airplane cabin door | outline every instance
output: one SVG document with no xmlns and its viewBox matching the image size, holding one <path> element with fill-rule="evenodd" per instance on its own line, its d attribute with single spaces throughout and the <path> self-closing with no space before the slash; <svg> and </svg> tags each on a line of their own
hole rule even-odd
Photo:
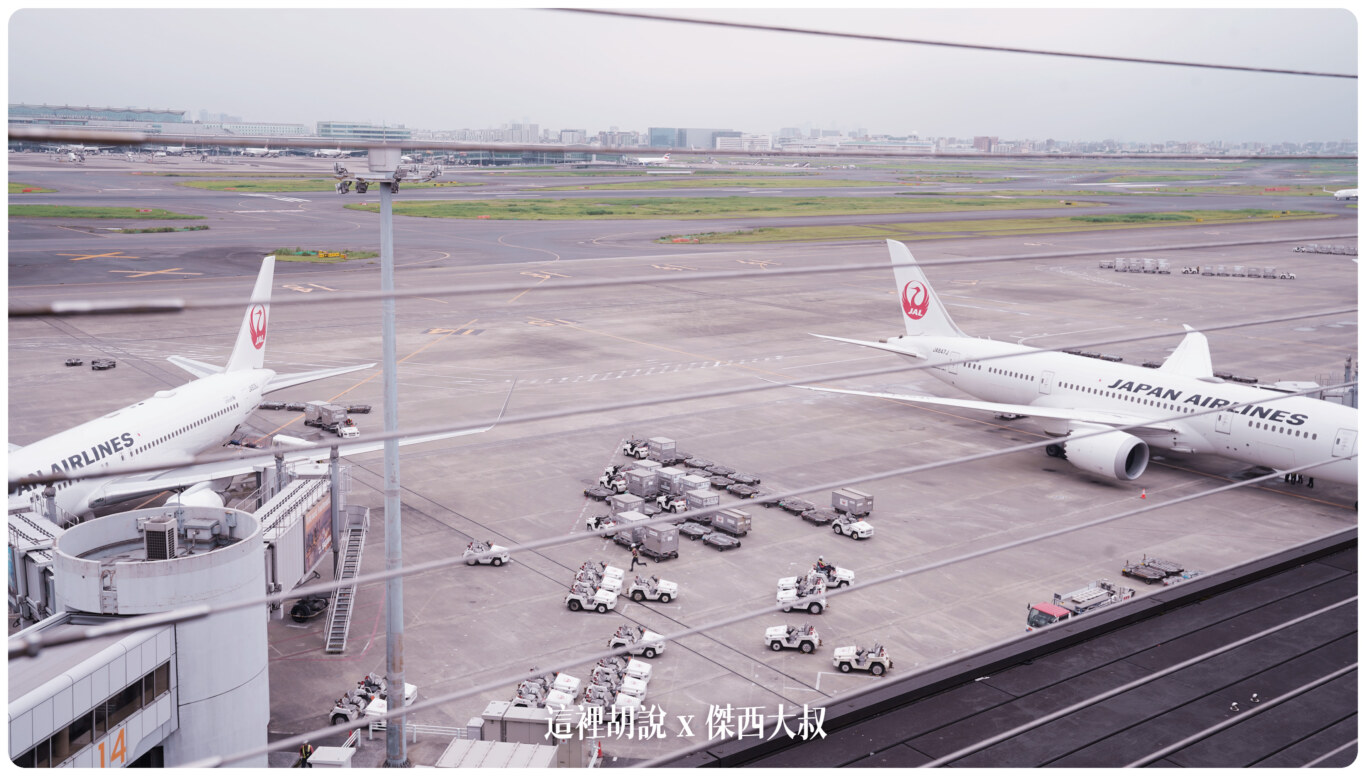
<svg viewBox="0 0 1366 776">
<path fill-rule="evenodd" d="M 1336 434 L 1332 454 L 1335 457 L 1346 457 L 1351 455 L 1355 449 L 1357 431 L 1354 429 L 1339 429 Z"/>
<path fill-rule="evenodd" d="M 1228 435 L 1231 431 L 1231 414 L 1226 412 L 1221 412 L 1216 415 L 1216 432 Z"/>
<path fill-rule="evenodd" d="M 1051 371 L 1043 371 L 1041 377 L 1039 389 L 1039 393 L 1042 395 L 1050 394 L 1054 378 L 1054 373 Z"/>
</svg>

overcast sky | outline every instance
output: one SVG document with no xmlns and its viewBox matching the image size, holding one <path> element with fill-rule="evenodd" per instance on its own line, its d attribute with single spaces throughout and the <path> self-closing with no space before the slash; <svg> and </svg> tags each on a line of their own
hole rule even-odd
<svg viewBox="0 0 1366 776">
<path fill-rule="evenodd" d="M 178 109 L 197 119 L 201 109 L 270 122 L 371 121 L 422 129 L 487 128 L 524 120 L 545 129 L 644 130 L 651 126 L 719 128 L 768 133 L 786 126 L 868 131 L 898 135 L 1140 141 L 1189 140 L 1292 142 L 1356 139 L 1357 81 L 1352 79 L 1247 73 L 965 50 L 612 18 L 545 10 L 93 10 L 26 9 L 9 18 L 9 102 Z M 1348 10 L 1126 10 L 683 10 L 647 9 L 653 13 L 944 41 L 1184 61 L 1356 74 L 1357 20 Z"/>
</svg>

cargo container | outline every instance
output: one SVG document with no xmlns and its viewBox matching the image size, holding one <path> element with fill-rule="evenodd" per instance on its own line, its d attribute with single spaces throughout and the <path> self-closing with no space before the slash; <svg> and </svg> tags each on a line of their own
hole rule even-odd
<svg viewBox="0 0 1366 776">
<path fill-rule="evenodd" d="M 640 552 L 656 560 L 662 560 L 678 557 L 679 529 L 672 525 L 651 525 L 639 527 L 637 531 L 641 534 Z"/>
<path fill-rule="evenodd" d="M 681 479 L 687 475 L 685 471 L 674 467 L 662 467 L 654 471 L 658 474 L 659 487 L 661 492 L 671 495 L 680 495 L 685 491 L 681 486 Z"/>
<path fill-rule="evenodd" d="M 644 499 L 652 498 L 659 494 L 659 481 L 656 471 L 648 469 L 636 468 L 625 472 L 628 492 Z"/>
<path fill-rule="evenodd" d="M 832 506 L 836 511 L 858 516 L 869 515 L 873 507 L 874 497 L 864 492 L 850 488 L 843 488 L 832 491 Z"/>
<path fill-rule="evenodd" d="M 724 531 L 735 536 L 745 536 L 751 528 L 751 516 L 746 512 L 738 509 L 728 508 L 719 511 L 713 514 L 711 524 L 715 529 Z"/>
<path fill-rule="evenodd" d="M 662 437 L 653 437 L 648 440 L 648 458 L 653 461 L 662 462 L 667 458 L 671 463 L 676 456 L 676 443 L 673 439 Z"/>
<path fill-rule="evenodd" d="M 681 491 L 685 494 L 690 491 L 697 490 L 708 490 L 710 487 L 710 482 L 708 477 L 704 477 L 694 474 L 689 474 L 679 478 L 679 484 Z"/>
<path fill-rule="evenodd" d="M 719 505 L 719 495 L 704 486 L 703 488 L 688 491 L 684 494 L 687 501 L 688 510 L 693 511 Z"/>
<path fill-rule="evenodd" d="M 631 493 L 624 494 L 614 494 L 608 498 L 608 502 L 614 513 L 619 514 L 629 511 L 643 512 L 644 499 Z"/>
<path fill-rule="evenodd" d="M 644 539 L 644 532 L 652 526 L 639 525 L 650 519 L 644 513 L 633 511 L 625 511 L 617 514 L 616 518 L 620 527 L 614 537 L 615 542 L 627 547 L 641 544 Z M 677 542 L 675 537 L 675 548 Z"/>
</svg>

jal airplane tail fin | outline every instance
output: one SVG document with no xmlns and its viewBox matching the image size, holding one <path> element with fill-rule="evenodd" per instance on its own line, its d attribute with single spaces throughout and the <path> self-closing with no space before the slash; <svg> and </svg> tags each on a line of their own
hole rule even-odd
<svg viewBox="0 0 1366 776">
<path fill-rule="evenodd" d="M 264 363 L 269 304 L 275 259 L 274 255 L 265 257 L 255 285 L 236 341 L 226 367 L 226 372 L 233 372 L 264 368 Z"/>
<path fill-rule="evenodd" d="M 907 336 L 966 336 L 954 323 L 947 310 L 934 291 L 906 245 L 895 240 L 887 240 Z"/>
</svg>

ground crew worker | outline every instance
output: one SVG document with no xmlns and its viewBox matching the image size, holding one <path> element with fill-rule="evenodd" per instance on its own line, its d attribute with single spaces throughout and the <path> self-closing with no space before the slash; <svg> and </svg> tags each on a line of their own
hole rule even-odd
<svg viewBox="0 0 1366 776">
<path fill-rule="evenodd" d="M 310 761 L 309 761 L 314 750 L 310 742 L 306 742 L 300 746 L 301 767 L 309 768 L 313 767 Z"/>
<path fill-rule="evenodd" d="M 631 571 L 635 570 L 637 564 L 643 566 L 647 565 L 640 561 L 639 557 L 638 546 L 633 544 L 631 550 L 632 556 Z"/>
</svg>

